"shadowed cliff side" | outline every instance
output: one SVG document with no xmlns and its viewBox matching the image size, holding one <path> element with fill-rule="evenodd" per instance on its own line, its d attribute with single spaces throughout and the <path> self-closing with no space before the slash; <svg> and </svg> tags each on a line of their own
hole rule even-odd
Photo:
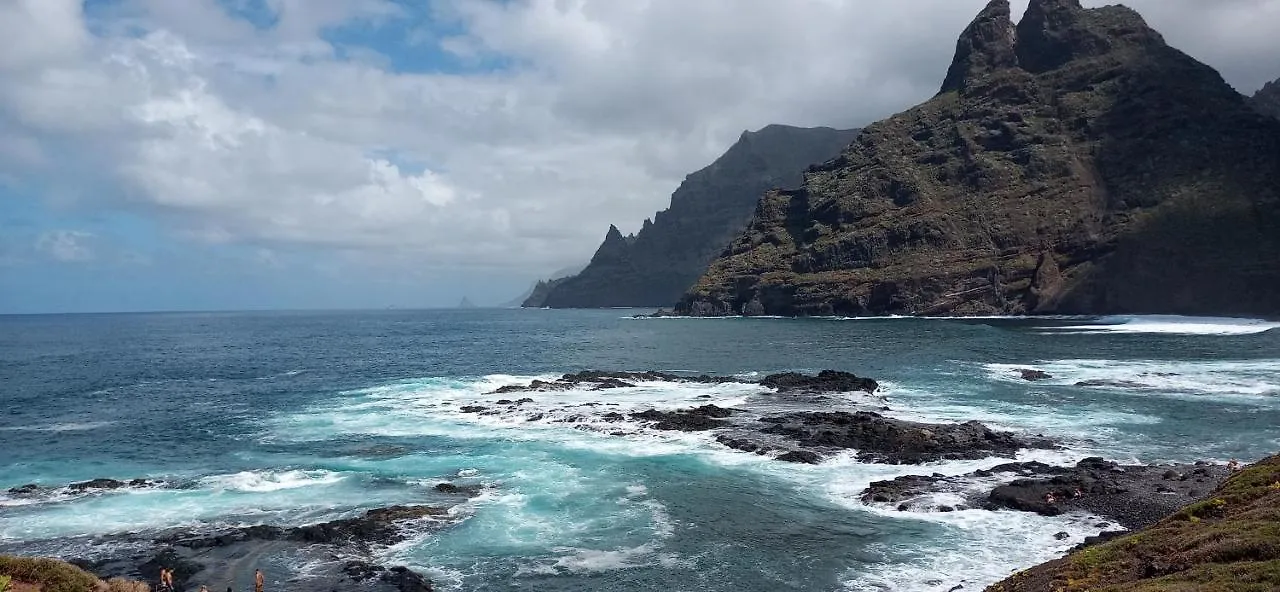
<svg viewBox="0 0 1280 592">
<path fill-rule="evenodd" d="M 1280 589 L 1280 457 L 1271 457 L 1236 473 L 1207 498 L 1184 508 L 1153 526 L 1111 541 L 1081 549 L 1064 558 L 1040 565 L 987 588 L 987 592 L 1269 592 Z"/>
<path fill-rule="evenodd" d="M 1256 92 L 1251 99 L 1251 104 L 1259 111 L 1275 118 L 1280 119 L 1280 79 L 1266 84 L 1263 88 Z"/>
<path fill-rule="evenodd" d="M 1133 11 L 1120 5 L 1084 10 L 1077 0 L 1034 0 L 1015 28 L 1007 0 L 993 0 L 963 33 L 940 93 L 926 103 L 868 127 L 840 157 L 808 172 L 802 188 L 764 194 L 745 233 L 733 241 L 677 306 L 678 313 L 705 316 L 747 314 L 799 315 L 1135 313 L 1274 315 L 1280 311 L 1280 171 L 1280 123 L 1257 112 L 1212 69 L 1171 47 Z"/>
<path fill-rule="evenodd" d="M 642 307 L 672 306 L 706 268 L 708 263 L 746 226 L 758 196 L 773 187 L 798 187 L 806 167 L 832 158 L 856 136 L 857 131 L 770 125 L 756 132 L 744 132 L 737 143 L 711 165 L 688 176 L 672 196 L 670 207 L 648 220 L 637 234 L 625 238 L 613 225 L 588 266 L 578 275 L 547 285 L 541 304 L 555 308 Z"/>
</svg>

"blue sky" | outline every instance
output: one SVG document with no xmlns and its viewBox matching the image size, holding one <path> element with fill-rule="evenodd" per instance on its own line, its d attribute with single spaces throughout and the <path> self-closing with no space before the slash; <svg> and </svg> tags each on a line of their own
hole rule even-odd
<svg viewBox="0 0 1280 592">
<path fill-rule="evenodd" d="M 862 0 L 653 0 L 635 3 L 584 0 L 0 0 L 0 173 L 0 313 L 275 308 L 360 308 L 453 306 L 466 296 L 483 305 L 507 301 L 553 270 L 586 262 L 611 223 L 630 233 L 665 204 L 684 175 L 709 163 L 745 130 L 775 123 L 853 127 L 901 110 L 935 93 L 960 31 L 985 0 L 918 0 L 909 5 Z M 1220 69 L 1236 88 L 1247 93 L 1280 74 L 1280 0 L 1138 0 L 1132 3 L 1176 46 Z"/>
</svg>

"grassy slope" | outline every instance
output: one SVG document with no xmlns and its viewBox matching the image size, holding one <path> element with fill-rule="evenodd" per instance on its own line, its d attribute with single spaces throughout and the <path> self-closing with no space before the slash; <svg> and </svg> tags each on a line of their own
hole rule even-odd
<svg viewBox="0 0 1280 592">
<path fill-rule="evenodd" d="M 1020 573 L 988 588 L 987 592 L 1273 592 L 1280 589 L 1280 456 L 1273 456 L 1236 473 L 1206 499 L 1186 507 L 1156 525 L 1108 543 L 1094 546 Z"/>
<path fill-rule="evenodd" d="M 147 592 L 150 588 L 144 584 L 114 578 L 109 582 L 103 582 L 93 575 L 73 565 L 53 559 L 18 557 L 0 555 L 0 575 L 13 577 L 12 588 L 14 592 L 25 590 L 38 590 L 45 592 Z"/>
</svg>

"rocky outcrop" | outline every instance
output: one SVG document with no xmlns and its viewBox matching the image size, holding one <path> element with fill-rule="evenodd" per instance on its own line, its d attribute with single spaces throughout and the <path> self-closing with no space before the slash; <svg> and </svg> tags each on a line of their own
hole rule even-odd
<svg viewBox="0 0 1280 592">
<path fill-rule="evenodd" d="M 1066 557 L 1018 573 L 1008 579 L 987 588 L 987 592 L 1084 592 L 1098 590 L 1129 592 L 1198 590 L 1217 592 L 1270 591 L 1280 589 L 1280 503 L 1280 457 L 1271 457 L 1236 473 L 1202 499 L 1185 506 L 1151 526 L 1127 536 L 1112 535 L 1082 547 Z"/>
<path fill-rule="evenodd" d="M 587 370 L 576 373 L 568 373 L 554 381 L 534 380 L 529 383 L 502 386 L 489 394 L 504 394 L 528 392 L 551 392 L 575 389 L 605 390 L 614 388 L 633 387 L 639 382 L 666 382 L 712 384 L 736 383 L 753 384 L 749 380 L 733 377 L 701 375 L 691 376 L 652 371 L 639 372 Z M 802 393 L 873 392 L 879 387 L 875 380 L 858 376 L 848 372 L 824 369 L 814 376 L 791 372 L 770 375 L 759 381 L 759 385 L 774 389 L 779 393 Z M 498 400 L 496 404 L 518 404 L 524 401 Z"/>
<path fill-rule="evenodd" d="M 406 568 L 382 566 L 358 557 L 374 558 L 374 551 L 406 540 L 410 534 L 405 528 L 412 528 L 414 533 L 422 532 L 423 526 L 440 527 L 452 523 L 446 509 L 432 506 L 393 506 L 370 510 L 358 516 L 297 527 L 258 525 L 214 531 L 177 529 L 154 538 L 136 533 L 126 533 L 110 537 L 120 544 L 91 560 L 72 560 L 74 564 L 103 578 L 126 577 L 155 582 L 162 567 L 173 571 L 177 590 L 193 590 L 201 583 L 220 590 L 219 584 L 241 580 L 255 568 L 266 565 L 269 559 L 284 555 L 309 560 L 307 574 L 289 582 L 296 584 L 303 581 L 305 589 L 419 592 L 432 590 L 430 580 Z"/>
<path fill-rule="evenodd" d="M 1212 69 L 1171 47 L 1133 11 L 1118 5 L 1084 10 L 1077 0 L 1033 0 L 1017 27 L 1011 25 L 1008 1 L 993 0 L 963 34 L 940 93 L 924 104 L 867 127 L 839 157 L 809 171 L 801 188 L 767 192 L 757 203 L 754 218 L 675 307 L 685 315 L 940 315 L 1094 313 L 1272 315 L 1280 311 L 1280 193 L 1280 122 L 1258 113 Z"/>
<path fill-rule="evenodd" d="M 769 375 L 760 381 L 760 385 L 776 389 L 780 393 L 805 392 L 821 393 L 850 392 L 860 391 L 870 393 L 875 392 L 879 385 L 874 379 L 859 377 L 851 373 L 831 370 L 823 370 L 816 376 L 809 376 L 792 372 Z"/>
<path fill-rule="evenodd" d="M 654 422 L 652 428 L 662 430 L 687 431 L 702 431 L 726 427 L 727 423 L 719 420 L 732 416 L 732 411 L 712 405 L 707 405 L 701 407 L 687 410 L 668 412 L 652 410 L 631 414 L 632 419 Z"/>
<path fill-rule="evenodd" d="M 652 221 L 646 220 L 638 234 L 625 236 L 613 225 L 587 267 L 575 276 L 537 287 L 534 296 L 545 289 L 546 295 L 541 300 L 531 297 L 524 306 L 548 306 L 553 308 L 652 307 L 673 305 L 706 268 L 708 263 L 746 226 L 758 196 L 773 187 L 798 187 L 806 167 L 832 158 L 854 138 L 858 131 L 771 125 L 755 132 L 744 132 L 737 143 L 711 165 L 688 176 L 672 196 L 669 208 L 656 214 Z"/>
<path fill-rule="evenodd" d="M 1112 520 L 1101 527 L 1117 524 L 1125 528 L 1138 529 L 1154 524 L 1175 510 L 1216 488 L 1229 475 L 1228 467 L 1203 462 L 1183 465 L 1124 465 L 1098 458 L 1088 458 L 1071 467 L 1053 466 L 1038 462 L 1008 463 L 958 476 L 930 475 L 909 475 L 872 483 L 862 492 L 861 499 L 868 504 L 888 504 L 902 510 L 931 509 L 926 500 L 933 494 L 965 492 L 967 507 L 1018 510 L 1052 516 L 1070 512 L 1084 512 Z M 1002 476 L 1009 480 L 983 492 L 972 487 L 976 480 Z"/>
<path fill-rule="evenodd" d="M 988 506 L 1034 512 L 1044 515 L 1056 515 L 1072 511 L 1083 511 L 1113 519 L 1126 528 L 1135 529 L 1150 526 L 1182 506 L 1203 496 L 1222 482 L 1228 472 L 1222 465 L 1124 466 L 1098 458 L 1082 460 L 1075 468 L 1052 470 L 1053 476 L 1015 480 L 992 489 L 988 497 Z"/>
<path fill-rule="evenodd" d="M 1044 438 L 1019 436 L 1011 433 L 993 431 L 977 421 L 954 424 L 926 424 L 889 418 L 873 412 L 809 412 L 762 418 L 761 422 L 772 424 L 763 433 L 781 435 L 795 440 L 803 447 L 824 449 L 856 449 L 859 461 L 891 464 L 915 464 L 944 460 L 977 459 L 993 456 L 1013 456 L 1023 448 L 1052 448 L 1053 444 Z"/>
<path fill-rule="evenodd" d="M 1261 89 L 1254 94 L 1251 99 L 1251 103 L 1258 111 L 1280 120 L 1280 80 L 1268 83 Z"/>
</svg>

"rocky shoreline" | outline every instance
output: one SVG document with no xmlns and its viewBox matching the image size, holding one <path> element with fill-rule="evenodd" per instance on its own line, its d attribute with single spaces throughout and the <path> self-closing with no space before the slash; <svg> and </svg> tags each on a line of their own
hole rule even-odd
<svg viewBox="0 0 1280 592">
<path fill-rule="evenodd" d="M 478 399 L 454 403 L 459 414 L 500 415 L 515 421 L 574 423 L 573 427 L 623 435 L 645 430 L 711 433 L 713 441 L 733 450 L 770 457 L 779 462 L 817 464 L 832 455 L 852 452 L 861 463 L 912 465 L 951 460 L 1012 459 L 1023 449 L 1059 449 L 1060 444 L 1045 436 L 993 430 L 980 422 L 924 423 L 889 417 L 877 381 L 834 369 L 810 375 L 789 372 L 770 375 L 756 381 L 733 377 L 591 370 L 497 388 Z M 112 576 L 154 582 L 161 567 L 173 570 L 179 591 L 207 583 L 218 590 L 273 557 L 298 557 L 308 564 L 306 585 L 312 589 L 420 592 L 433 589 L 429 579 L 404 566 L 380 564 L 377 552 L 419 533 L 447 527 L 455 521 L 447 505 L 395 505 L 367 510 L 358 515 L 303 526 L 257 525 L 217 530 L 173 530 L 147 535 L 117 535 L 132 550 L 104 558 L 67 560 L 104 579 Z M 1049 516 L 1070 513 L 1098 516 L 1103 534 L 1081 543 L 1090 544 L 1150 525 L 1218 487 L 1230 472 L 1225 466 L 1206 463 L 1162 466 L 1126 465 L 1090 457 L 1068 468 L 1036 462 L 1006 462 L 962 475 L 920 474 L 871 483 L 861 494 L 862 502 L 908 512 L 948 512 L 975 509 L 1033 512 Z M 660 382 L 759 386 L 747 403 L 722 406 L 712 403 L 673 409 L 623 407 L 609 399 L 611 392 L 649 382 Z M 32 484 L 7 489 L 10 497 L 61 499 L 131 488 L 183 488 L 188 484 L 149 479 L 122 480 L 102 478 L 50 488 Z M 538 407 L 533 396 L 568 391 L 601 393 L 601 400 L 560 408 Z M 461 502 L 482 492 L 480 485 L 443 482 L 432 487 L 433 492 Z M 1033 380 L 1045 377 L 1023 371 L 1023 378 Z M 946 504 L 932 498 L 945 494 Z"/>
<path fill-rule="evenodd" d="M 861 493 L 865 503 L 894 506 L 899 510 L 954 511 L 970 507 L 994 510 L 1017 510 L 1052 516 L 1073 512 L 1083 512 L 1111 520 L 1104 528 L 1114 525 L 1133 530 L 1150 526 L 1187 504 L 1193 502 L 1217 487 L 1231 474 L 1227 467 L 1204 462 L 1178 465 L 1123 465 L 1095 457 L 1082 460 L 1073 467 L 1054 466 L 1037 462 L 1002 464 L 960 476 L 910 475 L 873 483 Z M 929 506 L 928 499 L 932 494 L 963 491 L 967 505 L 953 506 Z M 1000 483 L 976 490 L 970 487 L 976 480 L 998 478 Z"/>
<path fill-rule="evenodd" d="M 104 557 L 86 558 L 68 557 L 64 560 L 104 580 L 117 577 L 146 582 L 156 582 L 161 568 L 172 570 L 176 591 L 193 590 L 205 584 L 214 590 L 224 589 L 229 583 L 239 581 L 274 558 L 285 556 L 306 560 L 309 566 L 305 582 L 309 590 L 365 590 L 389 592 L 430 592 L 433 588 L 429 578 L 405 566 L 380 564 L 376 551 L 407 540 L 413 534 L 449 527 L 455 521 L 448 508 L 435 505 L 398 505 L 368 510 L 356 516 L 300 526 L 257 525 L 213 530 L 176 529 L 149 535 L 127 533 L 105 537 L 116 547 L 130 549 Z M 8 489 L 10 496 L 39 496 L 61 491 L 93 492 L 133 488 L 166 486 L 166 482 L 140 479 L 125 481 L 102 478 L 57 488 L 44 488 L 33 484 Z M 433 487 L 435 492 L 464 500 L 481 493 L 481 487 L 444 482 Z"/>
</svg>

